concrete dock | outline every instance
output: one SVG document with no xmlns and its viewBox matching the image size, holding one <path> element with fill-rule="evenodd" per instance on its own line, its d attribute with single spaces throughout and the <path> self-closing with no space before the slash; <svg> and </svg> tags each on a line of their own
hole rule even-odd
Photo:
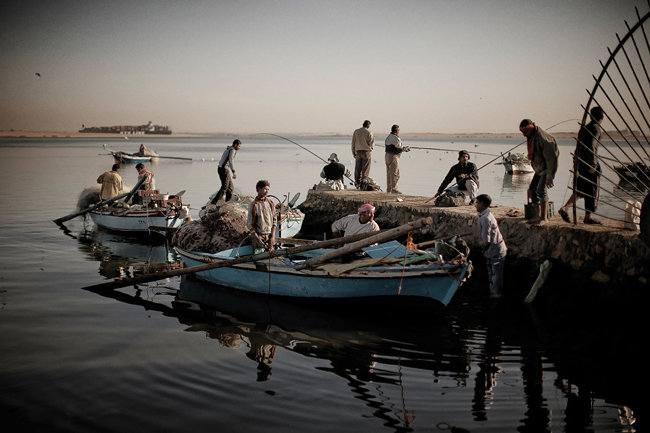
<svg viewBox="0 0 650 433">
<path fill-rule="evenodd" d="M 538 228 L 525 223 L 523 207 L 502 206 L 492 203 L 491 210 L 498 222 L 509 250 L 505 265 L 528 269 L 529 278 L 534 280 L 538 273 L 540 264 L 548 259 L 558 271 L 571 274 L 579 279 L 618 286 L 640 285 L 645 286 L 650 282 L 650 249 L 639 236 L 639 231 L 625 230 L 622 222 L 599 218 L 603 225 L 587 225 L 582 223 L 582 211 L 578 212 L 578 225 L 567 223 L 556 213 L 547 225 Z M 382 229 L 395 227 L 410 221 L 429 216 L 433 217 L 434 223 L 413 238 L 418 242 L 469 232 L 473 235 L 463 237 L 475 254 L 480 250 L 478 239 L 477 213 L 474 206 L 448 207 L 435 207 L 430 197 L 424 197 L 352 190 L 335 191 L 329 190 L 310 190 L 306 199 L 299 207 L 306 215 L 301 231 L 296 238 L 322 239 L 326 236 L 331 236 L 330 226 L 337 219 L 356 212 L 361 203 L 372 203 L 376 208 L 375 219 Z M 561 204 L 555 204 L 556 211 Z"/>
</svg>

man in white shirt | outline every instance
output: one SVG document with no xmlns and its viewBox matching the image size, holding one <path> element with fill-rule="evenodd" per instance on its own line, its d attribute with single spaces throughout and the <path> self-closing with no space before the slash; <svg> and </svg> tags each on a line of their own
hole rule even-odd
<svg viewBox="0 0 650 433">
<path fill-rule="evenodd" d="M 367 202 L 358 209 L 358 214 L 349 215 L 334 222 L 331 227 L 334 237 L 349 236 L 361 233 L 366 233 L 380 230 L 379 225 L 374 220 L 375 207 Z"/>
<path fill-rule="evenodd" d="M 385 159 L 387 174 L 387 193 L 402 194 L 398 189 L 398 182 L 400 177 L 399 166 L 399 159 L 402 152 L 410 152 L 410 147 L 404 147 L 399 136 L 399 125 L 392 125 L 391 132 L 385 140 Z"/>
<path fill-rule="evenodd" d="M 478 223 L 480 234 L 480 241 L 484 246 L 484 255 L 487 260 L 487 264 L 490 288 L 490 298 L 496 299 L 501 298 L 503 285 L 503 270 L 507 248 L 495 218 L 489 209 L 491 202 L 490 195 L 482 194 L 476 198 L 475 206 L 478 213 Z"/>
</svg>

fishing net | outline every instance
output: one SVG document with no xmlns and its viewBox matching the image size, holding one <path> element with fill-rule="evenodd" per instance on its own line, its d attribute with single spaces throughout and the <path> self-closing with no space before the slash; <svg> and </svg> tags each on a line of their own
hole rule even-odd
<svg viewBox="0 0 650 433">
<path fill-rule="evenodd" d="M 77 204 L 77 209 L 78 211 L 86 209 L 90 206 L 96 204 L 100 202 L 100 185 L 88 187 L 83 189 L 79 196 Z M 132 186 L 124 185 L 122 190 L 118 192 L 121 194 L 132 189 Z"/>
<path fill-rule="evenodd" d="M 227 249 L 237 247 L 248 234 L 247 225 L 247 206 L 232 201 L 227 203 L 209 204 L 199 212 L 200 219 L 183 224 L 174 235 L 172 239 L 172 244 L 191 251 L 198 251 L 210 253 L 215 253 Z"/>
</svg>

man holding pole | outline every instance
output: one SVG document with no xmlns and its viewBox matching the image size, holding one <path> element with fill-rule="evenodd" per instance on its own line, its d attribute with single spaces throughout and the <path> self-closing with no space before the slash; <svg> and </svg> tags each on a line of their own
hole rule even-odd
<svg viewBox="0 0 650 433">
<path fill-rule="evenodd" d="M 399 160 L 401 153 L 410 151 L 410 147 L 404 147 L 399 136 L 400 129 L 399 125 L 392 125 L 391 132 L 385 140 L 385 161 L 387 173 L 387 193 L 402 194 L 398 189 L 398 182 L 400 177 L 399 166 Z"/>
<path fill-rule="evenodd" d="M 458 159 L 459 163 L 452 166 L 433 198 L 438 197 L 445 189 L 450 182 L 455 178 L 457 183 L 448 190 L 454 193 L 461 191 L 467 191 L 470 199 L 469 205 L 474 205 L 476 200 L 476 196 L 479 187 L 478 174 L 478 170 L 475 164 L 469 162 L 470 156 L 467 150 L 460 150 Z"/>
</svg>

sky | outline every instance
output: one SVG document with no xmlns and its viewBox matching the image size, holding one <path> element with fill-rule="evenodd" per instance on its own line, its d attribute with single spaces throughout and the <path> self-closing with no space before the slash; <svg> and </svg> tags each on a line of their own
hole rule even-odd
<svg viewBox="0 0 650 433">
<path fill-rule="evenodd" d="M 149 122 L 170 126 L 174 132 L 225 133 L 350 134 L 368 118 L 376 135 L 389 131 L 392 124 L 399 124 L 403 133 L 517 133 L 520 120 L 528 117 L 543 127 L 579 117 L 603 62 L 627 31 L 625 20 L 632 26 L 637 22 L 635 6 L 643 17 L 650 9 L 646 0 L 419 0 L 415 1 L 209 0 L 82 0 L 5 0 L 0 7 L 0 130 L 75 131 L 84 126 L 140 125 Z M 575 121 L 555 131 L 578 130 Z"/>
</svg>

